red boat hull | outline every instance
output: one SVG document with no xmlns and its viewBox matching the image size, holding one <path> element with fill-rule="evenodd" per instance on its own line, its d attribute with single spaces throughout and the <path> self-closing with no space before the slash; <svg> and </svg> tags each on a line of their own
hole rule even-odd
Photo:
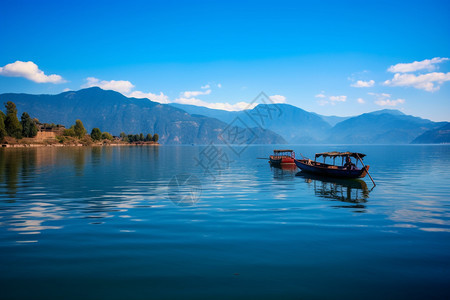
<svg viewBox="0 0 450 300">
<path fill-rule="evenodd" d="M 278 157 L 271 156 L 269 157 L 270 161 L 269 161 L 272 165 L 283 166 L 289 166 L 287 165 L 295 166 L 295 163 L 294 158 L 290 157 L 282 156 L 284 157 L 276 156 Z"/>
</svg>

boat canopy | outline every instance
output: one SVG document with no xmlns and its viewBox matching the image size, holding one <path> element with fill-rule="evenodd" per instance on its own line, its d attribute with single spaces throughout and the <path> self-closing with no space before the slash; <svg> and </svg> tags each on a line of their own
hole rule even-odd
<svg viewBox="0 0 450 300">
<path fill-rule="evenodd" d="M 292 150 L 274 150 L 274 153 L 287 152 L 295 152 Z"/>
<path fill-rule="evenodd" d="M 361 158 L 361 159 L 366 156 L 365 154 L 352 152 L 340 152 L 335 151 L 331 152 L 317 153 L 315 155 L 315 158 L 321 157 L 322 156 L 326 158 L 327 157 L 344 157 L 348 156 L 352 157 L 356 159 Z"/>
</svg>

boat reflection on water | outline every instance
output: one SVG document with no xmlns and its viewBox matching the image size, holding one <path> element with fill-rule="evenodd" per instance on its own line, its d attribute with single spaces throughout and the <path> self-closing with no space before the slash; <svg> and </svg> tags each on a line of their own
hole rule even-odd
<svg viewBox="0 0 450 300">
<path fill-rule="evenodd" d="M 337 205 L 332 207 L 358 209 L 358 212 L 364 212 L 365 207 L 364 203 L 366 203 L 369 196 L 370 191 L 364 181 L 359 179 L 340 179 L 311 174 L 304 172 L 299 172 L 295 175 L 298 177 L 302 177 L 308 185 L 313 187 L 316 196 L 334 201 L 339 201 L 349 203 L 349 205 Z"/>
<path fill-rule="evenodd" d="M 296 165 L 283 165 L 281 166 L 271 165 L 271 169 L 273 173 L 274 179 L 281 180 L 289 179 L 293 180 L 297 174 L 298 170 Z"/>
</svg>

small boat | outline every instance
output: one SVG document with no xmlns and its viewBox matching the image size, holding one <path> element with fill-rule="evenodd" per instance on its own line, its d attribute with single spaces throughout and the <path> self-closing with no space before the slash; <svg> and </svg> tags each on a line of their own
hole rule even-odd
<svg viewBox="0 0 450 300">
<path fill-rule="evenodd" d="M 325 176 L 340 178 L 352 179 L 357 178 L 363 178 L 368 174 L 369 166 L 365 166 L 363 162 L 362 163 L 362 158 L 366 156 L 365 154 L 352 152 L 326 152 L 315 154 L 315 160 L 304 158 L 300 160 L 295 160 L 296 164 L 302 171 L 318 175 Z M 337 157 L 342 158 L 342 165 L 335 165 L 335 161 Z M 326 164 L 325 161 L 327 157 L 333 158 L 333 164 Z M 324 157 L 324 163 L 317 162 L 317 158 Z M 363 166 L 362 168 L 357 168 L 358 161 L 360 161 Z M 356 161 L 355 165 L 351 160 L 353 157 Z M 344 159 L 346 160 L 344 165 Z"/>
<path fill-rule="evenodd" d="M 269 156 L 269 162 L 272 166 L 279 167 L 294 167 L 295 169 L 295 152 L 292 150 L 274 150 L 274 154 Z"/>
</svg>

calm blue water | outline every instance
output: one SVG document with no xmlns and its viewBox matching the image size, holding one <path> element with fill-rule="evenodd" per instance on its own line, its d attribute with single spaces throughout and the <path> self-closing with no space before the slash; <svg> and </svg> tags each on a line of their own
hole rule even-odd
<svg viewBox="0 0 450 300">
<path fill-rule="evenodd" d="M 290 146 L 310 158 L 315 152 L 347 150 L 363 152 L 377 185 L 373 190 L 369 177 L 361 181 L 339 181 L 300 175 L 293 171 L 270 168 L 265 158 L 276 146 L 253 146 L 246 148 L 191 146 L 76 148 L 0 149 L 0 299 L 274 299 L 362 299 L 449 299 L 450 270 L 450 146 Z"/>
</svg>

